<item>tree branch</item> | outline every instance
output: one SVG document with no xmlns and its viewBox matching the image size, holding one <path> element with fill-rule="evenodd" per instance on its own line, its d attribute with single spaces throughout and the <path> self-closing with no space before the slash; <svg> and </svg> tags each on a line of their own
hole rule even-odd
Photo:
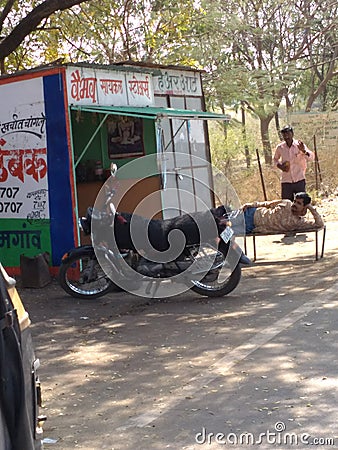
<svg viewBox="0 0 338 450">
<path fill-rule="evenodd" d="M 14 4 L 15 0 L 8 0 L 0 16 L 0 31 L 2 30 L 3 24 L 9 13 L 12 8 L 13 4 Z"/>
<path fill-rule="evenodd" d="M 310 111 L 313 103 L 318 96 L 323 92 L 326 87 L 328 83 L 333 77 L 336 72 L 335 71 L 335 66 L 334 62 L 338 55 L 338 44 L 334 49 L 334 54 L 332 59 L 329 65 L 329 67 L 324 78 L 322 79 L 317 88 L 309 97 L 306 106 L 305 111 L 308 112 Z"/>
<path fill-rule="evenodd" d="M 0 46 L 0 61 L 2 60 L 12 53 L 30 33 L 34 31 L 42 20 L 47 18 L 57 11 L 62 11 L 89 0 L 46 0 L 35 8 L 22 20 L 18 24 L 6 38 L 1 41 Z M 10 3 L 9 1 L 6 6 Z"/>
</svg>

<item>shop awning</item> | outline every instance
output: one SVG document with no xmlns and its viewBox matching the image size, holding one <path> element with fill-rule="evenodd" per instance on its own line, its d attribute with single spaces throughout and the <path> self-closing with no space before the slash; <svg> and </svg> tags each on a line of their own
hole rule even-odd
<svg viewBox="0 0 338 450">
<path fill-rule="evenodd" d="M 230 121 L 230 115 L 226 114 L 220 114 L 212 112 L 199 111 L 178 109 L 158 107 L 143 107 L 121 106 L 92 106 L 72 105 L 69 109 L 79 111 L 106 114 L 110 114 L 126 116 L 131 116 L 154 120 L 164 118 L 172 119 L 191 120 L 195 119 L 202 120 L 220 120 L 228 122 Z"/>
<path fill-rule="evenodd" d="M 103 115 L 102 119 L 85 147 L 78 158 L 75 164 L 76 168 L 83 156 L 99 131 L 107 119 L 108 115 L 112 115 L 129 116 L 160 121 L 162 119 L 176 119 L 185 121 L 188 120 L 220 120 L 229 123 L 230 119 L 230 115 L 211 112 L 200 111 L 179 109 L 158 107 L 143 107 L 121 106 L 112 106 L 90 105 L 86 106 L 80 105 L 70 105 L 70 109 L 74 111 L 93 113 L 98 113 Z M 183 121 L 181 126 L 175 133 L 176 135 L 184 123 Z"/>
</svg>

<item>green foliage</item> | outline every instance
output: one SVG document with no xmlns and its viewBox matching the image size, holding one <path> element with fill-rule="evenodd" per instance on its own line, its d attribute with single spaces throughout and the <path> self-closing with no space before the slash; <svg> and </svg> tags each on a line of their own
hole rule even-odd
<svg viewBox="0 0 338 450">
<path fill-rule="evenodd" d="M 245 105 L 247 117 L 252 116 L 260 121 L 262 133 L 261 139 L 265 153 L 269 154 L 269 125 L 283 102 L 287 101 L 287 110 L 316 108 L 327 109 L 337 106 L 337 93 L 338 29 L 337 25 L 338 3 L 331 0 L 261 0 L 257 2 L 249 0 L 128 0 L 86 0 L 71 8 L 52 14 L 43 20 L 5 60 L 5 70 L 9 72 L 51 62 L 61 57 L 66 61 L 86 61 L 105 64 L 128 60 L 141 61 L 151 63 L 187 65 L 204 70 L 204 89 L 210 109 L 221 111 L 231 108 L 236 111 L 240 106 Z M 46 2 L 39 0 L 19 0 L 11 2 L 0 0 L 0 30 L 2 38 L 8 36 L 33 8 Z M 227 141 L 221 146 L 222 139 L 215 142 L 219 161 L 231 159 L 236 149 L 243 148 L 241 126 L 229 127 Z M 2 15 L 6 5 L 13 3 L 9 14 Z M 253 135 L 255 141 L 258 133 L 256 129 Z"/>
<path fill-rule="evenodd" d="M 57 21 L 60 14 L 56 11 L 63 11 L 67 8 L 72 8 L 76 10 L 75 6 L 87 0 L 60 0 L 57 2 L 53 0 L 38 1 L 36 0 L 29 1 L 20 0 L 16 1 L 12 0 L 8 0 L 0 2 L 0 67 L 1 73 L 11 73 L 21 69 L 28 68 L 53 61 L 59 54 L 60 42 L 59 44 L 60 31 L 62 27 L 62 21 Z"/>
<path fill-rule="evenodd" d="M 245 148 L 247 147 L 251 158 L 255 153 L 255 149 L 259 144 L 259 140 L 255 139 L 254 129 L 250 132 L 251 127 L 253 127 L 255 123 L 251 123 L 246 138 L 244 137 L 242 125 L 235 119 L 233 119 L 228 126 L 224 127 L 221 123 L 212 121 L 208 124 L 210 145 L 212 164 L 218 168 L 223 173 L 227 174 L 232 167 L 232 161 L 236 159 L 236 165 L 242 162 L 244 167 L 246 164 L 246 159 Z"/>
<path fill-rule="evenodd" d="M 308 109 L 316 98 L 326 102 L 334 98 L 334 83 L 330 83 L 330 78 L 337 75 L 332 66 L 337 64 L 338 51 L 337 26 L 337 14 L 332 15 L 332 10 L 336 11 L 337 4 L 327 1 L 292 1 L 265 0 L 257 3 L 246 0 L 238 1 L 206 0 L 201 2 L 204 16 L 203 24 L 197 28 L 194 38 L 200 45 L 194 49 L 201 66 L 206 68 L 205 81 L 205 91 L 213 107 L 223 110 L 230 106 L 236 109 L 244 102 L 247 112 L 260 120 L 262 133 L 261 137 L 267 162 L 271 157 L 269 124 L 280 109 L 282 101 L 287 98 L 288 108 L 292 107 L 292 101 Z"/>
<path fill-rule="evenodd" d="M 63 27 L 59 27 L 63 43 L 68 52 L 68 60 L 86 61 L 105 64 L 127 60 L 144 61 L 155 63 L 177 63 L 183 60 L 191 65 L 191 59 L 180 52 L 180 48 L 186 39 L 186 34 L 192 25 L 192 17 L 190 13 L 193 2 L 167 0 L 162 2 L 145 0 L 139 1 L 114 1 L 102 0 L 98 2 L 87 2 L 82 4 L 79 11 L 67 10 L 57 19 Z"/>
</svg>

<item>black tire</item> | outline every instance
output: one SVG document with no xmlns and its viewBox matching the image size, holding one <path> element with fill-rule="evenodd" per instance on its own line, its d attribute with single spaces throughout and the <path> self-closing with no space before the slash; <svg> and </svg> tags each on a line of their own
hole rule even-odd
<svg viewBox="0 0 338 450">
<path fill-rule="evenodd" d="M 241 278 L 241 268 L 239 264 L 238 264 L 228 277 L 220 282 L 218 279 L 214 281 L 207 281 L 207 277 L 206 277 L 199 281 L 191 280 L 194 285 L 191 289 L 195 292 L 203 296 L 214 297 L 219 297 L 227 295 L 235 289 L 239 283 Z"/>
<path fill-rule="evenodd" d="M 232 250 L 229 245 L 221 241 L 218 248 L 220 257 L 222 255 L 223 266 L 218 273 L 216 271 L 215 277 L 212 272 L 206 275 L 202 280 L 192 280 L 193 287 L 190 288 L 195 292 L 203 296 L 214 297 L 219 297 L 227 295 L 235 289 L 239 283 L 241 278 L 241 268 L 239 262 L 239 256 L 237 252 Z"/>
<path fill-rule="evenodd" d="M 91 252 L 85 251 L 81 252 L 77 252 L 62 263 L 59 269 L 59 282 L 64 291 L 75 298 L 88 299 L 95 299 L 104 295 L 114 290 L 118 290 L 116 286 L 107 276 L 99 264 L 93 251 Z"/>
</svg>

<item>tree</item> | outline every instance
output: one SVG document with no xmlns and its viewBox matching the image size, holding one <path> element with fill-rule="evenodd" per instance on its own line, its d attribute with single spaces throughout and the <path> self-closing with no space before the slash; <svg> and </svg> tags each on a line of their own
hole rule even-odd
<svg viewBox="0 0 338 450">
<path fill-rule="evenodd" d="M 66 61 L 84 61 L 107 64 L 128 60 L 158 63 L 181 63 L 191 65 L 192 61 L 188 60 L 180 49 L 187 38 L 186 33 L 193 25 L 194 0 L 108 0 L 92 1 L 72 2 L 79 7 L 66 9 L 46 17 L 36 28 L 31 26 L 32 32 L 24 38 L 19 46 L 11 46 L 16 49 L 10 53 L 7 47 L 6 71 L 11 72 L 37 65 L 37 60 L 41 65 L 62 58 Z M 21 1 L 20 6 L 8 0 L 2 12 L 2 35 L 6 35 L 12 39 L 24 22 L 30 24 L 28 17 L 28 2 Z M 42 16 L 37 0 L 29 2 L 36 19 Z M 12 24 L 15 15 L 16 30 Z M 0 52 L 0 57 L 4 58 L 4 54 Z M 3 44 L 10 42 L 6 39 Z"/>
<path fill-rule="evenodd" d="M 334 51 L 326 52 L 326 75 L 321 77 L 317 66 L 323 62 L 323 52 L 321 46 L 325 40 L 327 50 L 335 42 L 337 47 L 336 14 L 331 15 L 332 9 L 338 7 L 330 0 L 312 0 L 286 1 L 282 3 L 278 0 L 251 0 L 233 1 L 210 0 L 201 2 L 203 15 L 195 31 L 195 40 L 199 43 L 197 52 L 200 56 L 201 65 L 206 68 L 208 86 L 207 90 L 214 99 L 214 104 L 223 110 L 227 104 L 239 109 L 240 104 L 245 105 L 246 109 L 259 119 L 262 144 L 266 163 L 271 163 L 272 158 L 269 131 L 269 125 L 280 107 L 283 98 L 291 99 L 295 98 L 310 64 L 316 55 L 316 64 L 313 65 L 312 90 L 308 90 L 309 98 L 308 104 L 311 105 L 312 97 L 318 97 L 335 74 L 336 55 Z"/>
<path fill-rule="evenodd" d="M 62 38 L 68 42 L 69 58 L 76 60 L 80 60 L 85 56 L 95 63 L 110 64 L 128 60 L 155 63 L 192 63 L 185 58 L 185 52 L 180 51 L 182 43 L 187 39 L 186 32 L 194 26 L 192 13 L 194 9 L 193 0 L 118 0 L 114 1 L 106 0 L 82 5 L 78 14 L 69 11 L 62 17 Z M 74 24 L 76 24 L 76 30 L 74 33 Z"/>
<path fill-rule="evenodd" d="M 8 0 L 0 4 L 4 4 L 0 14 L 0 33 L 1 37 L 0 44 L 0 67 L 1 73 L 5 73 L 5 59 L 17 49 L 27 36 L 37 31 L 39 26 L 44 19 L 48 19 L 51 15 L 57 11 L 62 11 L 89 0 L 46 0 L 39 4 L 32 2 L 32 9 L 23 0 L 19 6 L 15 0 Z M 5 27 L 5 23 L 8 18 L 10 23 L 14 22 L 14 25 Z M 15 20 L 17 15 L 20 19 L 17 23 Z M 23 16 L 17 13 L 20 11 L 23 13 Z M 6 33 L 5 37 L 2 33 Z M 30 8 L 30 11 L 26 14 Z"/>
<path fill-rule="evenodd" d="M 338 74 L 338 67 L 337 63 L 338 57 L 338 24 L 337 20 L 338 8 L 337 1 L 329 1 L 324 3 L 320 2 L 316 3 L 305 2 L 303 6 L 303 14 L 307 19 L 309 25 L 306 31 L 306 54 L 305 64 L 302 68 L 305 74 L 303 93 L 305 100 L 305 111 L 309 112 L 312 108 L 316 100 L 319 101 L 323 110 L 329 109 L 337 98 L 337 89 L 331 90 L 331 83 Z"/>
<path fill-rule="evenodd" d="M 253 115 L 260 123 L 260 134 L 266 162 L 271 163 L 270 124 L 274 117 L 278 129 L 278 112 L 283 101 L 290 110 L 296 106 L 307 111 L 320 104 L 324 109 L 337 102 L 337 87 L 334 83 L 337 76 L 338 36 L 337 18 L 338 4 L 336 0 L 229 0 L 123 0 L 46 0 L 42 2 L 37 0 L 0 0 L 0 56 L 1 72 L 11 72 L 62 58 L 66 61 L 84 61 L 107 64 L 128 60 L 150 63 L 188 65 L 205 71 L 205 93 L 210 107 L 223 112 L 230 107 Z"/>
</svg>

